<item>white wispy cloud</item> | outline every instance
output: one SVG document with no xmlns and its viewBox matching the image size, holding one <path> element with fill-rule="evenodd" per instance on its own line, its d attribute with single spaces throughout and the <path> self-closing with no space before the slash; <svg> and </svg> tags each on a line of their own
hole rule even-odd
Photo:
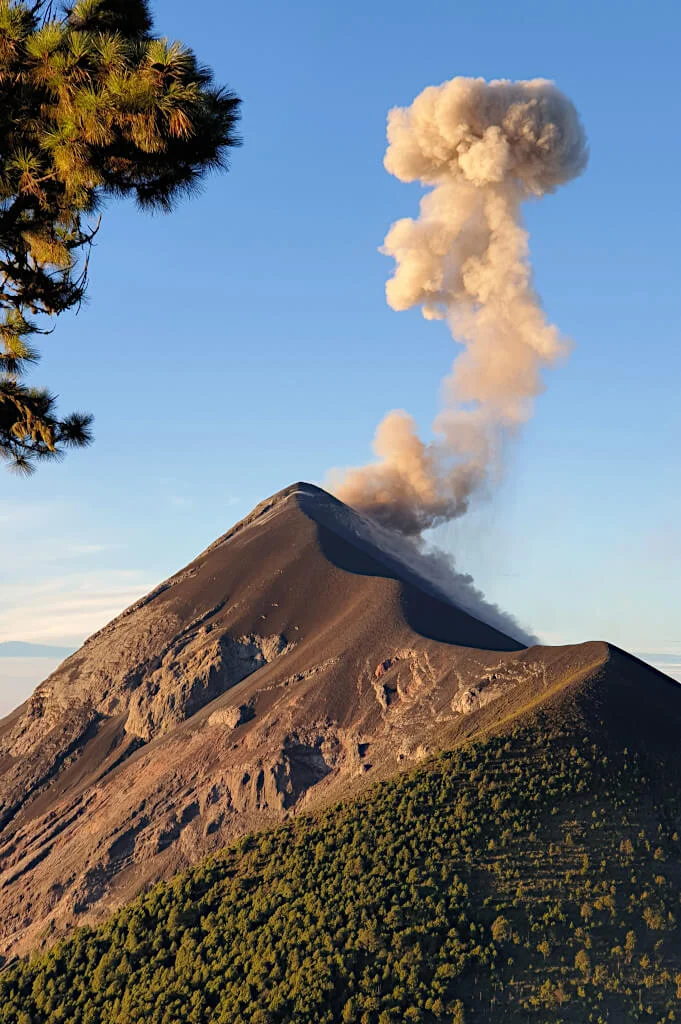
<svg viewBox="0 0 681 1024">
<path fill-rule="evenodd" d="M 112 545 L 109 539 L 96 536 L 83 522 L 82 510 L 64 499 L 57 498 L 32 501 L 0 500 L 0 557 L 3 569 L 3 577 L 8 578 L 12 575 L 22 578 L 27 578 L 60 564 L 67 567 L 72 559 L 96 556 L 110 549 Z"/>
<path fill-rule="evenodd" d="M 141 571 L 120 569 L 95 572 L 70 573 L 61 576 L 0 587 L 0 641 L 13 640 L 50 643 L 79 644 L 86 637 L 101 627 L 122 610 L 153 588 L 155 581 L 148 579 Z"/>
<path fill-rule="evenodd" d="M 97 537 L 84 521 L 83 510 L 67 499 L 58 497 L 38 500 L 0 500 L 0 563 L 3 567 L 0 582 L 0 641 L 10 640 L 71 645 L 77 646 L 87 636 L 102 626 L 123 609 L 152 588 L 156 581 L 140 570 L 119 565 L 121 558 L 115 539 Z"/>
<path fill-rule="evenodd" d="M 110 549 L 111 545 L 98 543 L 94 543 L 90 544 L 72 544 L 67 546 L 66 553 L 75 557 L 92 555 L 101 553 Z"/>
</svg>

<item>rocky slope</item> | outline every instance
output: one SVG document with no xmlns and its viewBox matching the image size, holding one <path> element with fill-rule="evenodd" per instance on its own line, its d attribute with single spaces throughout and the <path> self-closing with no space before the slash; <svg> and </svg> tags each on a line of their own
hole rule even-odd
<svg viewBox="0 0 681 1024">
<path fill-rule="evenodd" d="M 677 1020 L 681 969 L 679 894 L 681 879 L 681 791 L 678 785 L 679 688 L 615 650 L 600 676 L 555 689 L 520 715 L 498 719 L 493 733 L 434 756 L 350 799 L 250 836 L 137 897 L 96 929 L 78 929 L 43 953 L 0 970 L 0 1022 L 7 1024 L 67 1021 L 71 1024 L 308 1024 L 392 1024 L 462 1024 L 596 1024 Z"/>
<path fill-rule="evenodd" d="M 488 624 L 465 610 L 466 588 L 456 600 L 457 580 L 436 579 L 430 566 L 320 489 L 299 483 L 270 498 L 190 564 L 95 635 L 36 690 L 28 702 L 0 723 L 0 949 L 6 954 L 27 951 L 69 925 L 96 920 L 146 886 L 222 846 L 235 836 L 352 793 L 428 755 L 599 677 L 625 678 L 626 663 L 603 642 L 559 648 L 526 647 L 502 631 L 503 619 L 487 608 Z M 651 695 L 665 686 L 651 669 L 647 675 Z"/>
</svg>

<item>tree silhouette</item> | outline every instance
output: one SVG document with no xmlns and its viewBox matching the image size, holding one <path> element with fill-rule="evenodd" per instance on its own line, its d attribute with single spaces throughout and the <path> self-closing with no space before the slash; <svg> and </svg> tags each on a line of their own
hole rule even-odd
<svg viewBox="0 0 681 1024">
<path fill-rule="evenodd" d="M 58 457 L 66 447 L 89 444 L 91 416 L 80 413 L 58 418 L 55 395 L 25 385 L 23 375 L 38 356 L 32 342 L 51 331 L 50 320 L 80 305 L 86 289 L 89 249 L 99 224 L 98 213 L 107 198 L 132 194 L 141 208 L 169 211 L 177 200 L 193 192 L 209 170 L 227 167 L 227 150 L 239 143 L 235 131 L 240 101 L 232 91 L 215 86 L 211 71 L 201 65 L 188 47 L 155 36 L 146 0 L 84 0 L 57 12 L 51 0 L 0 0 L 0 456 L 19 471 L 31 471 L 36 460 Z"/>
</svg>

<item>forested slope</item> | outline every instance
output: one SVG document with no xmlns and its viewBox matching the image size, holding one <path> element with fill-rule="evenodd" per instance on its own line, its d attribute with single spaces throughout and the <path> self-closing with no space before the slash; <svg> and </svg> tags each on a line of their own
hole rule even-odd
<svg viewBox="0 0 681 1024">
<path fill-rule="evenodd" d="M 444 1022 L 523 1021 L 582 1022 L 671 1021 L 680 1019 L 681 981 L 681 800 L 672 737 L 651 735 L 647 715 L 603 717 L 608 705 L 581 693 L 566 703 L 541 709 L 484 740 L 441 755 L 416 770 L 380 784 L 358 800 L 242 840 L 220 855 L 143 895 L 97 930 L 81 929 L 29 963 L 10 965 L 0 977 L 0 1020 L 5 1024 L 61 1021 L 88 1024 L 259 1024 L 266 1022 Z"/>
</svg>

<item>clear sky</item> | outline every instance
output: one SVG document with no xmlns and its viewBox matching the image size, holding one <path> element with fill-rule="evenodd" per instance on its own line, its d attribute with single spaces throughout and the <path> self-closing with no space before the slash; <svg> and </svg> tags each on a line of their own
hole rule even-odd
<svg viewBox="0 0 681 1024">
<path fill-rule="evenodd" d="M 438 386 L 456 350 L 444 325 L 388 309 L 383 291 L 392 263 L 377 251 L 392 220 L 417 213 L 419 189 L 391 178 L 382 167 L 387 110 L 408 103 L 424 87 L 458 75 L 552 79 L 576 102 L 589 136 L 592 157 L 585 176 L 526 210 L 537 286 L 549 316 L 575 343 L 569 362 L 550 373 L 534 418 L 509 456 L 505 480 L 495 494 L 466 517 L 439 530 L 437 539 L 486 592 L 549 643 L 604 638 L 673 668 L 681 664 L 681 429 L 679 317 L 679 200 L 678 61 L 681 15 L 671 2 L 406 2 L 399 0 L 226 4 L 168 0 L 156 4 L 157 30 L 187 42 L 243 97 L 243 148 L 234 152 L 231 174 L 212 178 L 203 194 L 169 217 L 140 215 L 131 204 L 110 205 L 92 257 L 89 301 L 77 317 L 61 319 L 33 378 L 59 392 L 63 411 L 84 407 L 96 415 L 96 444 L 29 478 L 0 477 L 0 639 L 76 644 L 131 600 L 183 565 L 259 500 L 298 478 L 322 482 L 329 467 L 366 462 L 375 426 L 389 408 L 406 407 L 426 432 L 438 405 Z"/>
</svg>

